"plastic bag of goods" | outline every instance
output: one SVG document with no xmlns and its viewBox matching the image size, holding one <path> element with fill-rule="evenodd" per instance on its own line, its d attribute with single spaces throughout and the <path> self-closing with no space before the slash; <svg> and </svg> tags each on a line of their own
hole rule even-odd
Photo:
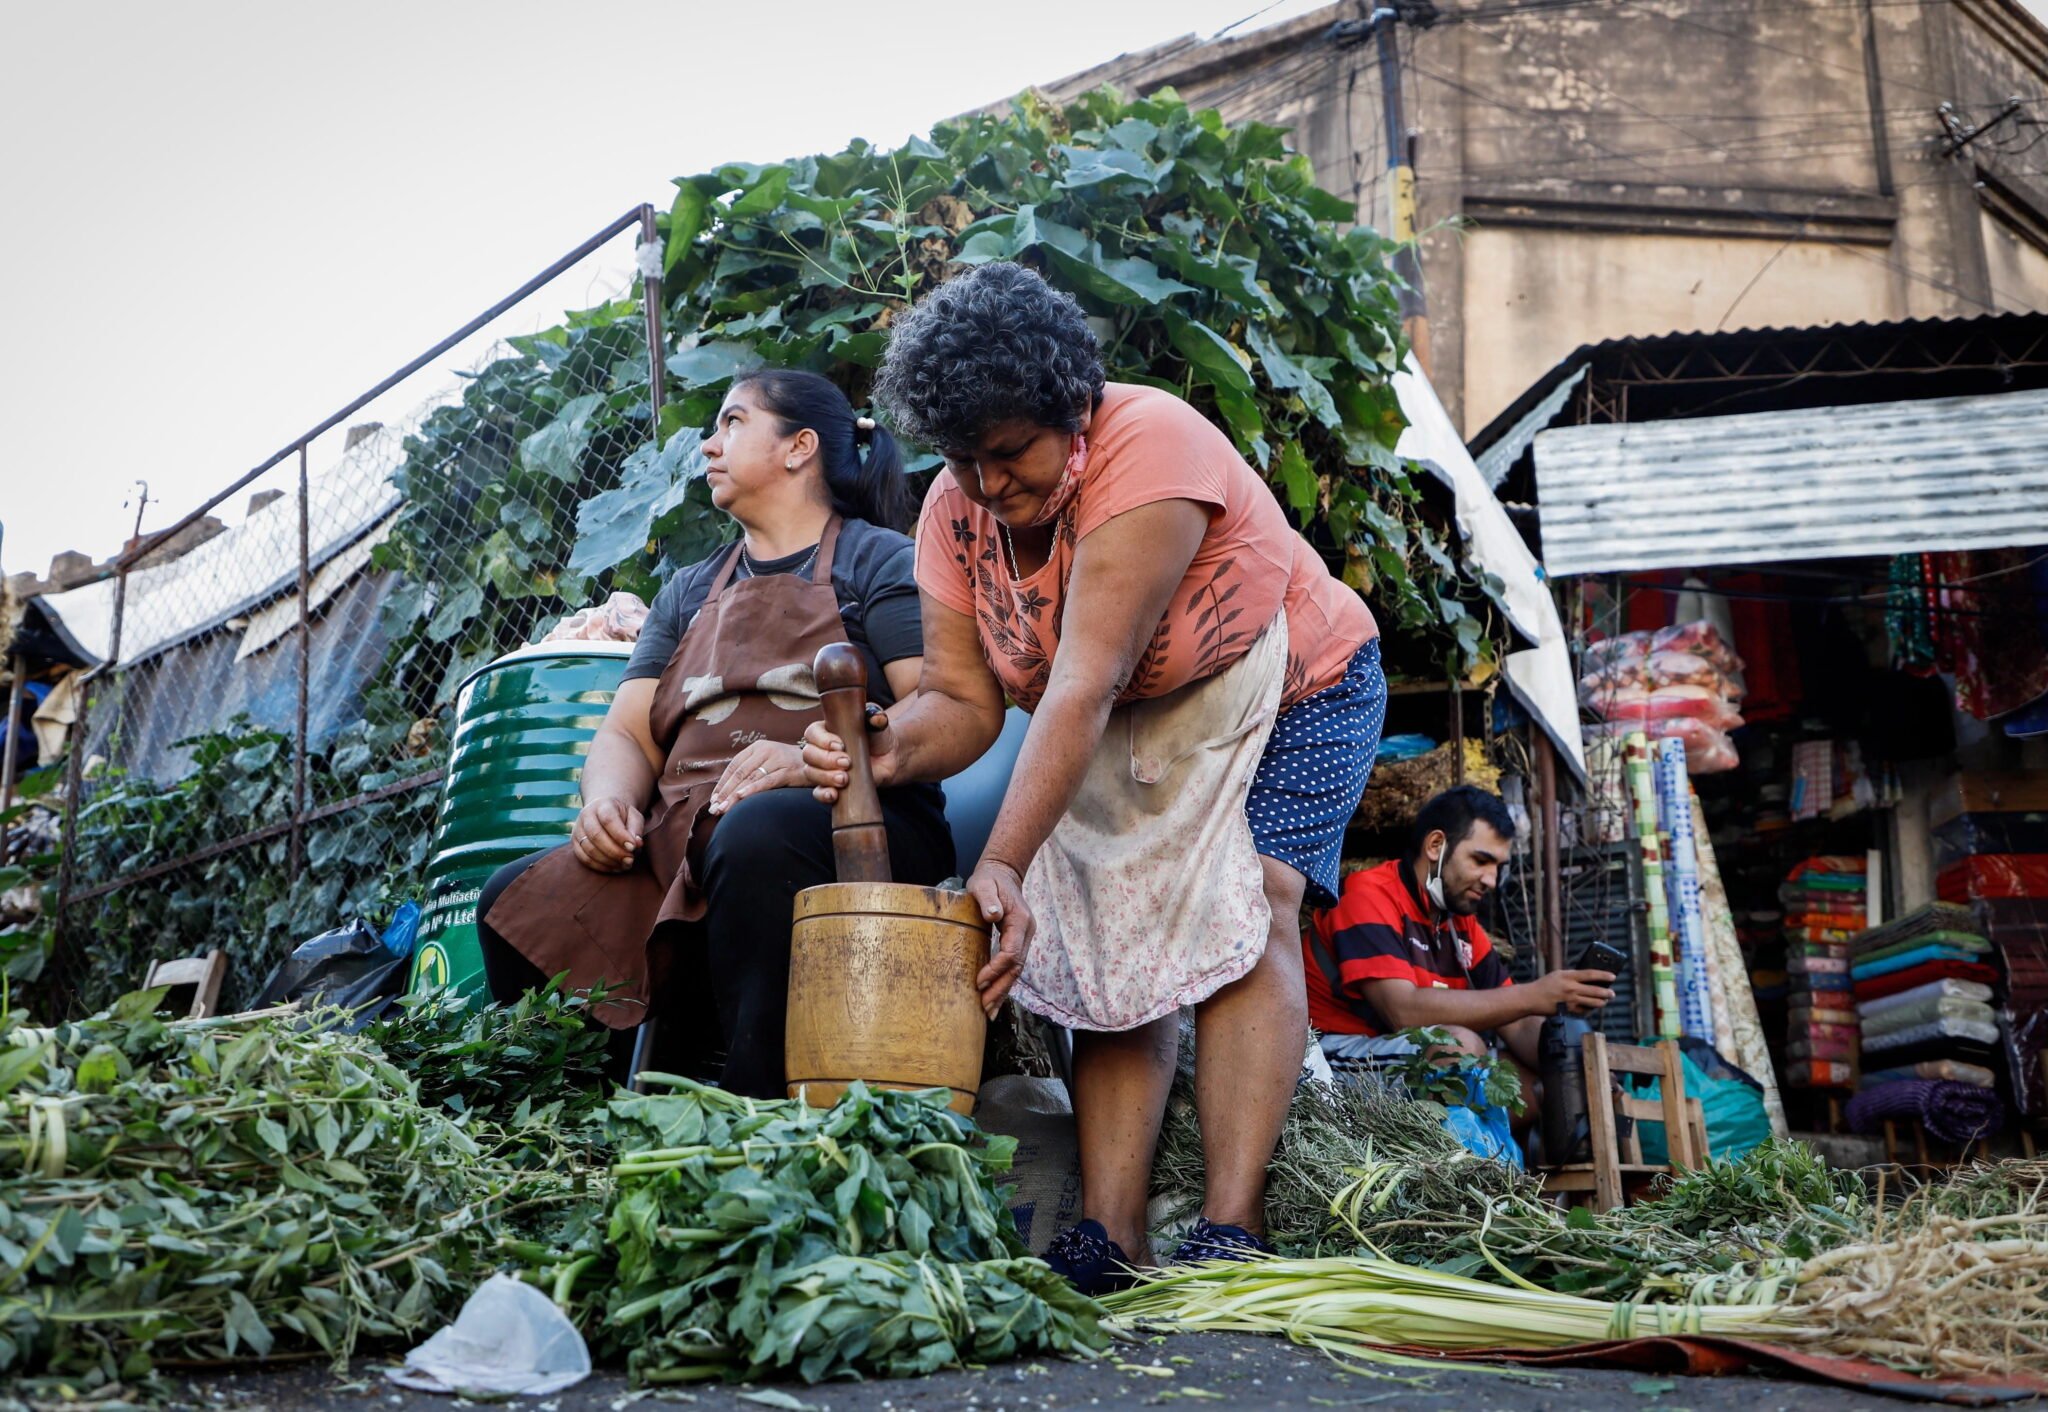
<svg viewBox="0 0 2048 1412">
<path fill-rule="evenodd" d="M 601 604 L 571 614 L 555 626 L 542 641 L 603 641 L 636 642 L 649 612 L 648 605 L 635 594 L 615 591 Z"/>
<path fill-rule="evenodd" d="M 1700 656 L 1711 662 L 1724 674 L 1734 674 L 1743 670 L 1743 662 L 1712 622 L 1703 619 L 1659 629 L 1652 635 L 1650 650 L 1654 652 L 1676 651 Z"/>
<path fill-rule="evenodd" d="M 1650 689 L 1657 690 L 1679 685 L 1696 685 L 1724 698 L 1733 698 L 1737 693 L 1720 669 L 1708 658 L 1689 652 L 1665 651 L 1652 653 L 1643 660 L 1643 671 Z"/>
<path fill-rule="evenodd" d="M 1653 634 L 1647 631 L 1637 631 L 1623 634 L 1585 645 L 1581 655 L 1581 673 L 1590 674 L 1640 662 L 1652 649 Z"/>
<path fill-rule="evenodd" d="M 1653 741 L 1674 737 L 1683 741 L 1686 752 L 1688 774 L 1697 775 L 1721 772 L 1735 768 L 1740 762 L 1735 746 L 1726 733 L 1698 718 L 1681 716 L 1652 719 L 1639 723 L 1629 721 L 1600 723 L 1588 728 L 1588 734 L 1596 736 L 1616 736 L 1640 729 Z"/>
<path fill-rule="evenodd" d="M 1744 725 L 1744 719 L 1733 704 L 1708 688 L 1689 684 L 1650 691 L 1633 688 L 1617 691 L 1605 697 L 1581 689 L 1581 705 L 1608 721 L 1648 722 L 1681 717 L 1696 718 L 1718 730 L 1729 731 Z"/>
</svg>

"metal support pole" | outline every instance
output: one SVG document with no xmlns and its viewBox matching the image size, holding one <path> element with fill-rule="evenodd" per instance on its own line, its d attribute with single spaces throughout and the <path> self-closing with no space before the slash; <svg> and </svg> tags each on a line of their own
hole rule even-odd
<svg viewBox="0 0 2048 1412">
<path fill-rule="evenodd" d="M 659 444 L 661 419 L 664 403 L 665 377 L 662 275 L 655 207 L 650 204 L 640 207 L 641 247 L 656 246 L 656 257 L 642 268 L 642 292 L 648 354 L 650 386 L 649 390 L 652 437 Z"/>
<path fill-rule="evenodd" d="M 310 572 L 310 532 L 308 444 L 301 442 L 298 449 L 298 643 L 296 723 L 294 742 L 294 787 L 288 860 L 288 881 L 296 883 L 301 868 L 303 823 L 307 802 L 310 631 L 309 624 Z"/>
<path fill-rule="evenodd" d="M 64 811 L 60 837 L 60 859 L 57 909 L 48 964 L 59 994 L 75 996 L 76 988 L 67 977 L 68 905 L 76 875 L 77 823 L 84 782 L 84 757 L 88 743 L 90 703 L 93 685 L 100 675 L 115 668 L 120 660 L 129 570 L 142 556 L 125 551 L 119 559 L 107 657 L 81 675 L 69 749 Z M 141 527 L 149 499 L 147 483 L 142 481 L 130 551 L 140 539 Z"/>
<path fill-rule="evenodd" d="M 1398 41 L 1399 12 L 1389 5 L 1376 9 L 1370 20 L 1377 44 L 1386 144 L 1386 180 L 1388 184 L 1390 237 L 1397 245 L 1391 264 L 1400 281 L 1398 291 L 1399 307 L 1411 348 L 1426 373 L 1430 369 L 1429 324 L 1416 243 L 1417 210 L 1415 173 L 1409 159 L 1407 129 L 1403 110 L 1402 77 Z"/>
<path fill-rule="evenodd" d="M 1449 711 L 1450 741 L 1452 748 L 1452 780 L 1454 785 L 1461 786 L 1466 782 L 1462 693 L 1462 681 L 1454 670 L 1449 686 Z"/>
<path fill-rule="evenodd" d="M 310 443 L 449 350 L 540 289 L 637 222 L 643 222 L 642 207 L 628 211 L 510 293 L 305 432 L 169 526 L 126 550 L 119 561 L 123 567 L 141 558 L 284 460 L 293 450 Z"/>
<path fill-rule="evenodd" d="M 1565 969 L 1562 885 L 1559 854 L 1559 807 L 1554 748 L 1540 725 L 1532 724 L 1540 803 L 1537 825 L 1540 864 L 1539 895 L 1542 908 L 1541 927 L 1541 946 L 1546 972 Z"/>
<path fill-rule="evenodd" d="M 25 689 L 26 659 L 18 653 L 11 658 L 11 680 L 8 697 L 6 734 L 4 744 L 4 758 L 0 758 L 0 812 L 11 807 L 18 768 L 17 724 Z M 0 862 L 6 861 L 4 847 L 0 847 Z"/>
</svg>

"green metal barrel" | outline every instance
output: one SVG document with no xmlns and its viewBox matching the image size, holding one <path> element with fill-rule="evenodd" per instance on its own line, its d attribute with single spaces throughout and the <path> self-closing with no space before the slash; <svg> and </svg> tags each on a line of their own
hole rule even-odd
<svg viewBox="0 0 2048 1412">
<path fill-rule="evenodd" d="M 426 899 L 411 977 L 411 989 L 453 985 L 466 995 L 485 989 L 475 907 L 482 887 L 500 866 L 527 854 L 565 842 L 581 808 L 580 777 L 587 751 L 620 683 L 632 643 L 568 641 L 537 644 L 510 653 L 473 673 L 458 690 L 452 743 L 426 875 Z"/>
</svg>

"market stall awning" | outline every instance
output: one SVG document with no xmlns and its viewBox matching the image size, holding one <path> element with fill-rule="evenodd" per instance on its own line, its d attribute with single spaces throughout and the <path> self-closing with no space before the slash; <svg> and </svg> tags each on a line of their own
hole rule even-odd
<svg viewBox="0 0 2048 1412">
<path fill-rule="evenodd" d="M 1555 575 L 2048 544 L 2048 390 L 2002 394 L 1545 430 L 1534 441 L 1545 566 Z"/>
<path fill-rule="evenodd" d="M 1495 576 L 1500 585 L 1498 603 L 1512 628 L 1531 645 L 1507 654 L 1501 666 L 1511 694 L 1552 741 L 1568 770 L 1583 784 L 1586 776 L 1577 699 L 1562 623 L 1546 583 L 1545 572 L 1489 489 L 1420 365 L 1412 355 L 1391 381 L 1407 422 L 1396 453 L 1426 467 L 1453 491 L 1456 518 L 1468 562 Z"/>
</svg>

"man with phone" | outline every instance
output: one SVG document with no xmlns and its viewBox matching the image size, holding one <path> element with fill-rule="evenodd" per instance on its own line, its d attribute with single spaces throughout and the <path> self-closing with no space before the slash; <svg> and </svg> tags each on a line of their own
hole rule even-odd
<svg viewBox="0 0 2048 1412">
<path fill-rule="evenodd" d="M 1446 1061 L 1503 1047 L 1521 1069 L 1525 1091 L 1534 1096 L 1541 1023 L 1561 1006 L 1574 1013 L 1590 1013 L 1612 1000 L 1613 969 L 1564 969 L 1517 987 L 1475 916 L 1509 860 L 1516 825 L 1500 797 L 1468 784 L 1430 798 L 1417 814 L 1408 855 L 1346 877 L 1336 907 L 1317 913 L 1303 940 L 1311 1022 L 1334 1071 L 1370 1069 L 1416 1053 L 1416 1045 L 1401 1031 L 1432 1026 L 1449 1034 Z"/>
</svg>

